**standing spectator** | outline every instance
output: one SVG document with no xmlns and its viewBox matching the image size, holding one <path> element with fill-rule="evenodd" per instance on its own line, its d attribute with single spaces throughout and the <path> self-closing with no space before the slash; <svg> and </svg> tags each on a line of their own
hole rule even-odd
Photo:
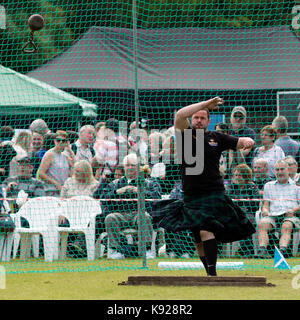
<svg viewBox="0 0 300 320">
<path fill-rule="evenodd" d="M 39 178 L 45 182 L 46 188 L 46 195 L 53 196 L 59 196 L 61 191 L 62 187 L 67 179 L 71 174 L 71 172 L 74 162 L 75 155 L 70 149 L 68 142 L 68 136 L 66 132 L 61 130 L 58 130 L 55 135 L 54 141 L 56 146 L 46 152 L 41 162 L 39 169 Z M 72 158 L 67 157 L 64 152 L 66 149 Z"/>
<path fill-rule="evenodd" d="M 266 184 L 264 188 L 263 202 L 261 212 L 261 218 L 258 224 L 258 236 L 259 248 L 258 257 L 263 258 L 270 258 L 267 249 L 269 242 L 269 232 L 273 233 L 280 228 L 281 234 L 279 244 L 279 248 L 285 257 L 289 245 L 293 228 L 294 227 L 298 229 L 300 228 L 300 219 L 295 216 L 299 214 L 300 206 L 300 190 L 289 176 L 288 163 L 283 160 L 278 160 L 276 163 L 274 168 L 276 179 L 275 181 L 271 181 Z"/>
<path fill-rule="evenodd" d="M 289 167 L 289 175 L 292 180 L 297 184 L 295 185 L 300 185 L 300 173 L 296 172 L 298 171 L 298 164 L 296 160 L 291 156 L 288 156 L 283 159 L 288 163 Z"/>
<path fill-rule="evenodd" d="M 93 126 L 91 125 L 85 125 L 80 129 L 79 134 L 79 138 L 76 142 L 71 144 L 71 148 L 75 155 L 76 159 L 76 161 L 82 160 L 86 160 L 90 162 L 91 163 L 94 156 L 95 156 L 95 152 L 93 148 L 93 144 L 95 135 L 95 130 Z"/>
<path fill-rule="evenodd" d="M 240 137 L 248 137 L 252 139 L 256 144 L 256 136 L 255 131 L 246 125 L 247 118 L 247 114 L 246 109 L 242 106 L 237 106 L 233 108 L 230 119 L 231 125 L 228 134 L 233 136 Z M 229 154 L 230 155 L 229 162 L 229 168 L 232 170 L 237 165 L 241 163 L 246 163 L 250 167 L 252 166 L 253 152 L 255 146 L 254 144 L 253 148 L 245 150 L 230 151 Z"/>
<path fill-rule="evenodd" d="M 254 152 L 254 161 L 258 158 L 263 158 L 267 160 L 268 162 L 268 176 L 271 180 L 275 178 L 274 171 L 274 166 L 277 160 L 284 159 L 285 155 L 281 147 L 274 145 L 274 143 L 277 137 L 277 130 L 271 125 L 267 125 L 261 129 L 262 146 L 255 149 Z"/>
<path fill-rule="evenodd" d="M 263 189 L 265 184 L 270 181 L 270 179 L 267 174 L 268 174 L 268 161 L 265 159 L 261 158 L 257 158 L 255 159 L 254 160 L 253 167 L 253 171 L 254 175 L 253 178 L 253 182 L 255 183 L 259 190 L 259 194 L 262 195 L 263 195 Z"/>
<path fill-rule="evenodd" d="M 277 130 L 279 136 L 274 143 L 276 145 L 282 148 L 286 156 L 291 156 L 295 158 L 296 158 L 299 152 L 299 146 L 300 148 L 299 142 L 293 139 L 287 134 L 288 128 L 288 123 L 287 119 L 283 116 L 278 116 L 273 120 L 272 124 Z"/>
<path fill-rule="evenodd" d="M 12 127 L 8 126 L 4 126 L 0 128 L 0 183 L 2 183 L 9 175 L 10 167 L 10 163 L 12 160 L 16 155 L 17 154 L 14 148 L 13 148 L 11 139 L 13 138 L 14 134 L 14 130 Z"/>
<path fill-rule="evenodd" d="M 47 123 L 42 119 L 37 119 L 33 121 L 32 122 L 30 125 L 30 129 L 32 132 L 36 132 L 41 134 L 43 136 L 51 132 L 48 127 Z"/>
<path fill-rule="evenodd" d="M 17 159 L 22 158 L 26 156 L 31 156 L 32 150 L 32 134 L 26 131 L 21 131 L 18 135 L 13 146 L 17 154 L 12 160 L 10 164 L 10 177 L 17 175 L 17 168 L 18 164 L 17 163 Z"/>
</svg>

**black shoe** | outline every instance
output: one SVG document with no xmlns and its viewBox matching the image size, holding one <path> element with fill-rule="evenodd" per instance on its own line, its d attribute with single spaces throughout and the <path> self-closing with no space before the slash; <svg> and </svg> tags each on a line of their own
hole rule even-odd
<svg viewBox="0 0 300 320">
<path fill-rule="evenodd" d="M 256 255 L 255 256 L 256 258 L 263 259 L 270 259 L 271 257 L 266 249 L 259 249 Z"/>
</svg>

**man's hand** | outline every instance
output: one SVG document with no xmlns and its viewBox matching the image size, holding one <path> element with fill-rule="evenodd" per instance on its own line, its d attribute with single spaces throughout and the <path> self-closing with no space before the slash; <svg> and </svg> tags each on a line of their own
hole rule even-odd
<svg viewBox="0 0 300 320">
<path fill-rule="evenodd" d="M 117 194 L 122 194 L 128 192 L 132 192 L 137 193 L 138 191 L 137 187 L 129 185 L 130 186 L 126 186 L 121 188 L 117 190 L 116 191 Z"/>
<path fill-rule="evenodd" d="M 220 97 L 215 97 L 209 100 L 207 105 L 206 107 L 210 110 L 214 110 L 219 109 L 219 106 L 223 104 L 224 104 L 224 100 Z"/>
<path fill-rule="evenodd" d="M 244 150 L 251 149 L 253 146 L 255 142 L 254 141 L 254 140 L 248 137 L 242 137 L 238 139 L 237 149 L 242 151 Z"/>
</svg>

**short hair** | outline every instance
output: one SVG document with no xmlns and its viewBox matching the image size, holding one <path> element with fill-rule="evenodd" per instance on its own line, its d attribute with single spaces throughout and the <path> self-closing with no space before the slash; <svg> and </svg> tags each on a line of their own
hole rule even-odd
<svg viewBox="0 0 300 320">
<path fill-rule="evenodd" d="M 33 132 L 37 132 L 43 135 L 47 134 L 49 131 L 48 125 L 46 123 L 43 119 L 35 119 L 30 125 L 30 130 Z"/>
<path fill-rule="evenodd" d="M 288 169 L 288 165 L 287 161 L 283 160 L 285 159 L 280 159 L 276 161 L 274 167 L 274 169 L 276 165 L 277 166 L 279 164 L 283 164 L 287 166 Z"/>
<path fill-rule="evenodd" d="M 266 125 L 268 126 L 264 126 L 261 130 L 260 132 L 263 133 L 265 130 L 273 139 L 274 142 L 276 140 L 278 136 L 278 132 L 276 128 L 272 125 Z"/>
<path fill-rule="evenodd" d="M 206 111 L 208 119 L 210 119 L 210 112 L 208 108 L 204 108 L 196 112 L 194 113 L 196 113 L 200 111 Z M 192 118 L 194 114 L 190 117 Z"/>
<path fill-rule="evenodd" d="M 272 123 L 272 124 L 277 130 L 279 134 L 283 134 L 287 133 L 288 127 L 288 123 L 287 119 L 283 116 L 279 116 L 275 117 Z"/>
<path fill-rule="evenodd" d="M 262 158 L 257 158 L 256 160 L 255 158 L 253 165 L 255 165 L 257 163 L 262 163 L 265 168 L 268 168 L 268 161 L 266 159 Z"/>
<path fill-rule="evenodd" d="M 95 128 L 91 125 L 85 125 L 81 127 L 79 131 L 79 135 L 80 134 L 87 131 L 88 129 L 92 129 L 95 130 Z"/>
<path fill-rule="evenodd" d="M 252 181 L 252 170 L 248 165 L 244 164 L 240 164 L 236 166 L 235 167 L 233 171 L 238 171 L 242 177 L 246 182 L 248 182 Z"/>
<path fill-rule="evenodd" d="M 127 155 L 126 155 L 123 160 L 123 164 L 124 166 L 128 164 L 130 161 L 130 163 L 134 162 L 137 163 L 137 155 L 135 153 L 131 153 Z"/>
</svg>

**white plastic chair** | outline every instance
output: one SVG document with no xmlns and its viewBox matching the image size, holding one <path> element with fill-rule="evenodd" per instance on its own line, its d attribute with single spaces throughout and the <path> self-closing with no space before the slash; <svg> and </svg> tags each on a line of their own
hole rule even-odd
<svg viewBox="0 0 300 320">
<path fill-rule="evenodd" d="M 292 255 L 295 256 L 297 255 L 300 241 L 300 230 L 298 229 L 297 229 L 293 232 L 292 236 L 293 246 L 292 251 Z M 258 224 L 261 219 L 261 210 L 257 210 L 255 218 L 257 226 Z M 258 248 L 258 237 L 257 232 L 254 240 L 256 248 Z M 275 232 L 276 237 L 279 238 L 279 233 L 277 232 Z"/>
<path fill-rule="evenodd" d="M 95 233 L 96 221 L 95 219 L 97 215 L 101 214 L 101 207 L 98 201 L 90 197 L 86 196 L 79 196 L 68 199 L 62 199 L 62 214 L 68 221 L 70 225 L 69 227 L 57 227 L 57 231 L 59 232 L 60 244 L 58 247 L 59 249 L 59 259 L 66 259 L 66 254 L 68 234 L 71 233 L 83 233 L 85 236 L 87 251 L 87 256 L 88 260 L 95 260 Z"/>
<path fill-rule="evenodd" d="M 55 254 L 58 241 L 58 234 L 56 228 L 58 220 L 58 217 L 61 213 L 61 203 L 59 199 L 54 197 L 36 197 L 28 200 L 20 209 L 16 215 L 15 221 L 16 225 L 14 241 L 14 258 L 16 257 L 17 251 L 20 243 L 20 259 L 23 260 L 30 256 L 31 242 L 33 247 L 34 255 L 36 257 L 38 256 L 39 248 L 39 236 L 43 236 L 44 254 L 45 261 L 53 261 Z M 21 227 L 21 217 L 25 218 L 29 224 L 29 228 Z"/>
</svg>

